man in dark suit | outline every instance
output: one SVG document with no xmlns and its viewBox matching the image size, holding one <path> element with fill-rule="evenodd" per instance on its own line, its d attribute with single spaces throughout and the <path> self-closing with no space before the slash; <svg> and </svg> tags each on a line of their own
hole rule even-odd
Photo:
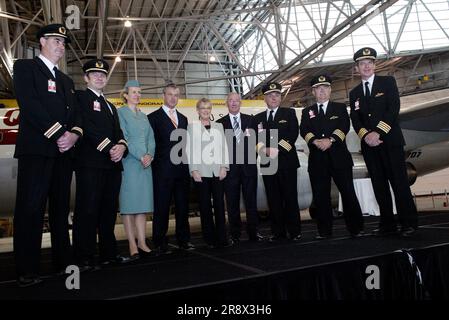
<svg viewBox="0 0 449 320">
<path fill-rule="evenodd" d="M 122 159 L 127 153 L 127 143 L 120 128 L 117 111 L 113 104 L 107 101 L 103 95 L 103 90 L 106 85 L 109 66 L 106 61 L 99 59 L 92 59 L 83 65 L 84 79 L 87 84 L 87 89 L 83 91 L 77 91 L 77 96 L 84 123 L 84 138 L 77 148 L 76 157 L 76 200 L 73 230 L 73 242 L 76 261 L 82 270 L 88 270 L 94 267 L 94 257 L 96 250 L 96 235 L 98 229 L 99 255 L 101 264 L 105 265 L 128 262 L 130 260 L 118 254 L 114 231 L 118 208 L 118 199 L 121 183 Z"/>
<path fill-rule="evenodd" d="M 258 135 L 257 151 L 261 157 L 261 172 L 263 177 L 272 225 L 272 236 L 269 241 L 276 241 L 287 237 L 287 231 L 293 242 L 301 239 L 300 213 L 298 204 L 297 183 L 297 169 L 300 165 L 295 146 L 296 140 L 299 134 L 299 126 L 297 117 L 294 109 L 280 107 L 281 101 L 281 92 L 282 86 L 278 83 L 272 82 L 263 86 L 262 90 L 267 106 L 267 110 L 257 114 L 254 118 L 255 129 Z"/>
<path fill-rule="evenodd" d="M 246 212 L 246 220 L 247 232 L 250 241 L 262 241 L 263 237 L 258 232 L 257 193 L 257 176 L 256 155 L 254 147 L 256 139 L 255 132 L 252 128 L 252 116 L 240 112 L 241 103 L 241 99 L 238 93 L 233 92 L 228 94 L 226 103 L 228 108 L 229 114 L 217 120 L 224 127 L 229 151 L 230 167 L 224 182 L 227 210 L 231 236 L 233 244 L 239 243 L 241 234 L 240 195 L 242 190 Z"/>
<path fill-rule="evenodd" d="M 16 96 L 20 109 L 19 132 L 14 156 L 18 159 L 17 193 L 14 220 L 14 249 L 19 286 L 33 285 L 41 282 L 39 275 L 40 254 L 44 214 L 48 197 L 49 203 L 49 218 L 51 234 L 53 264 L 58 272 L 64 271 L 66 266 L 71 263 L 71 252 L 68 225 L 70 190 L 72 174 L 72 148 L 83 132 L 76 102 L 73 81 L 58 69 L 57 63 L 64 56 L 66 43 L 70 41 L 64 26 L 58 23 L 46 26 L 39 30 L 37 37 L 41 47 L 41 54 L 33 59 L 20 59 L 14 65 L 14 86 Z"/>
<path fill-rule="evenodd" d="M 174 84 L 168 84 L 163 91 L 164 106 L 149 114 L 148 118 L 154 132 L 156 147 L 154 159 L 152 165 L 153 169 L 155 204 L 153 219 L 153 240 L 156 254 L 166 254 L 171 252 L 168 247 L 168 240 L 166 235 L 168 230 L 169 215 L 170 203 L 173 196 L 175 203 L 176 235 L 178 247 L 185 250 L 191 250 L 195 248 L 190 242 L 190 228 L 188 220 L 188 201 L 190 178 L 188 164 L 185 151 L 186 133 L 188 123 L 187 118 L 176 109 L 179 97 L 179 88 Z M 171 138 L 172 132 L 177 138 L 174 142 Z M 174 132 L 177 129 L 184 129 Z"/>
<path fill-rule="evenodd" d="M 316 239 L 326 239 L 332 235 L 332 223 L 333 218 L 331 202 L 331 179 L 332 177 L 341 194 L 344 211 L 344 217 L 348 231 L 354 237 L 361 236 L 363 228 L 363 218 L 360 206 L 355 193 L 352 170 L 353 162 L 345 141 L 346 135 L 349 130 L 350 122 L 348 113 L 345 104 L 330 101 L 332 79 L 327 75 L 319 75 L 311 80 L 312 91 L 317 103 L 302 110 L 300 133 L 309 146 L 308 170 L 312 186 L 313 198 L 316 208 L 316 217 L 318 232 Z"/>
<path fill-rule="evenodd" d="M 414 235 L 417 229 L 417 212 L 409 186 L 406 170 L 404 148 L 405 143 L 399 123 L 400 99 L 395 79 L 390 76 L 381 76 L 375 75 L 375 61 L 377 54 L 374 49 L 365 47 L 359 50 L 354 55 L 356 69 L 361 75 L 361 83 L 351 90 L 350 95 L 351 118 L 353 126 L 361 141 L 362 153 L 370 175 L 376 199 L 379 205 L 381 218 L 379 228 L 373 231 L 377 235 L 385 235 L 397 232 L 397 225 L 393 213 L 392 197 L 390 191 L 390 184 L 394 192 L 399 223 L 401 227 L 401 236 L 408 237 Z"/>
</svg>

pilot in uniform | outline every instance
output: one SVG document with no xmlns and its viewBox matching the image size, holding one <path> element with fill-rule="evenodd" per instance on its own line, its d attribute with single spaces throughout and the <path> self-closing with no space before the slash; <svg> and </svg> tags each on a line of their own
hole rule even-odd
<svg viewBox="0 0 449 320">
<path fill-rule="evenodd" d="M 39 273 L 40 255 L 44 214 L 48 198 L 49 219 L 51 235 L 53 265 L 58 272 L 64 271 L 66 266 L 71 263 L 71 252 L 68 221 L 71 179 L 72 175 L 72 148 L 83 132 L 77 107 L 73 81 L 65 74 L 59 70 L 57 64 L 64 55 L 66 45 L 70 40 L 63 24 L 51 24 L 40 29 L 36 35 L 41 47 L 41 54 L 33 59 L 19 59 L 14 65 L 14 88 L 20 111 L 19 129 L 16 147 L 14 156 L 18 159 L 17 192 L 14 219 L 14 250 L 19 286 L 28 286 L 40 283 Z"/>
<path fill-rule="evenodd" d="M 377 54 L 374 49 L 366 47 L 357 51 L 354 55 L 355 66 L 361 77 L 362 82 L 350 91 L 351 120 L 355 131 L 361 139 L 362 153 L 370 175 L 376 199 L 380 209 L 380 221 L 379 228 L 373 231 L 374 235 L 385 235 L 397 232 L 397 223 L 394 218 L 390 184 L 394 193 L 401 235 L 405 237 L 413 236 L 417 229 L 417 212 L 410 189 L 406 170 L 404 149 L 405 141 L 399 123 L 400 99 L 395 79 L 390 76 L 381 76 L 375 75 L 375 61 Z"/>
<path fill-rule="evenodd" d="M 129 261 L 129 259 L 118 255 L 114 230 L 118 208 L 118 199 L 121 183 L 121 172 L 123 168 L 121 160 L 127 153 L 127 145 L 120 127 L 118 114 L 114 105 L 106 100 L 103 94 L 103 89 L 106 85 L 109 66 L 107 62 L 101 59 L 94 59 L 85 63 L 83 68 L 87 89 L 83 91 L 77 91 L 77 95 L 84 125 L 84 138 L 77 148 L 76 159 L 76 200 L 73 231 L 73 244 L 76 261 L 82 270 L 88 270 L 94 267 L 94 257 L 96 249 L 96 234 L 98 229 L 99 250 L 100 262 L 104 265 L 112 263 L 121 263 Z"/>
<path fill-rule="evenodd" d="M 329 238 L 332 234 L 332 226 L 333 218 L 331 202 L 331 179 L 332 177 L 341 194 L 344 211 L 344 217 L 348 231 L 354 237 L 361 235 L 363 228 L 363 218 L 360 206 L 355 193 L 352 170 L 353 162 L 345 141 L 345 137 L 349 130 L 350 122 L 348 113 L 345 104 L 330 101 L 332 79 L 327 75 L 319 75 L 311 80 L 312 92 L 316 99 L 316 103 L 302 110 L 300 133 L 307 143 L 309 148 L 308 168 L 316 211 L 316 217 L 318 232 L 316 239 L 322 239 Z"/>
<path fill-rule="evenodd" d="M 296 140 L 299 134 L 299 126 L 297 117 L 294 109 L 280 107 L 282 86 L 274 81 L 263 86 L 262 91 L 268 109 L 254 116 L 254 129 L 258 134 L 258 142 L 256 148 L 261 160 L 261 171 L 266 192 L 271 222 L 272 235 L 268 240 L 277 241 L 287 237 L 287 232 L 291 240 L 296 241 L 301 240 L 301 227 L 297 188 L 297 170 L 300 165 L 295 146 Z"/>
</svg>

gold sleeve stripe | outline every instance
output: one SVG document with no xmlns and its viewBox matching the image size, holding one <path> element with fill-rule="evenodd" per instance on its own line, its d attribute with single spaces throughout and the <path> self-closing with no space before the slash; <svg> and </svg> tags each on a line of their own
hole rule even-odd
<svg viewBox="0 0 449 320">
<path fill-rule="evenodd" d="M 344 132 L 339 129 L 335 129 L 337 130 L 334 130 L 333 134 L 334 134 L 339 137 L 343 142 L 345 138 L 345 136 L 346 136 Z"/>
<path fill-rule="evenodd" d="M 60 129 L 62 128 L 62 125 L 58 122 L 57 122 L 45 132 L 44 135 L 47 138 L 52 138 L 50 137 Z"/>
<path fill-rule="evenodd" d="M 363 138 L 368 132 L 369 131 L 364 128 L 361 128 L 358 133 L 358 137 L 359 135 L 360 139 L 364 139 Z"/>
<path fill-rule="evenodd" d="M 377 128 L 378 128 L 385 132 L 386 133 L 387 133 L 391 130 L 391 126 L 390 126 L 386 123 L 382 121 L 380 121 L 377 126 Z"/>
<path fill-rule="evenodd" d="M 127 141 L 123 139 L 122 139 L 117 142 L 119 143 L 121 143 L 127 146 L 125 147 L 128 147 Z"/>
<path fill-rule="evenodd" d="M 261 142 L 257 144 L 256 147 L 256 152 L 259 152 L 261 148 L 262 148 L 266 145 L 265 144 Z"/>
<path fill-rule="evenodd" d="M 83 129 L 79 127 L 74 127 L 70 130 L 72 131 L 76 131 L 80 133 L 82 136 L 83 134 Z"/>
<path fill-rule="evenodd" d="M 306 134 L 305 139 L 306 143 L 310 143 L 308 142 L 314 137 L 316 136 L 312 133 L 310 132 Z"/>
<path fill-rule="evenodd" d="M 281 139 L 278 144 L 286 150 L 289 151 L 293 148 L 292 147 L 288 142 L 283 139 Z"/>
<path fill-rule="evenodd" d="M 97 146 L 97 150 L 101 151 L 100 152 L 110 143 L 112 142 L 107 138 L 106 138 Z"/>
</svg>

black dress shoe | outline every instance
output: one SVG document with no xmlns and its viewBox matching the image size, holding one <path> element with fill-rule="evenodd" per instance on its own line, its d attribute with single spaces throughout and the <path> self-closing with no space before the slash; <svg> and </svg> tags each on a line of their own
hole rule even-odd
<svg viewBox="0 0 449 320">
<path fill-rule="evenodd" d="M 404 227 L 406 228 L 402 228 L 400 233 L 401 237 L 411 237 L 415 235 L 417 231 L 417 229 L 412 227 Z"/>
<path fill-rule="evenodd" d="M 38 276 L 20 276 L 17 280 L 17 282 L 18 286 L 22 288 L 27 287 L 34 286 L 42 282 L 42 278 L 41 280 Z"/>
<path fill-rule="evenodd" d="M 318 234 L 320 233 L 316 234 L 315 239 L 316 240 L 323 240 L 330 239 L 331 237 L 331 235 L 329 234 Z"/>
<path fill-rule="evenodd" d="M 130 262 L 135 261 L 140 259 L 141 257 L 139 253 L 136 253 L 132 255 L 129 257 Z"/>
<path fill-rule="evenodd" d="M 268 239 L 269 242 L 277 242 L 282 241 L 286 239 L 286 237 L 274 235 L 272 237 L 271 235 Z"/>
<path fill-rule="evenodd" d="M 357 238 L 365 236 L 365 232 L 363 231 L 358 231 L 360 232 L 352 233 L 350 234 L 351 238 Z"/>
<path fill-rule="evenodd" d="M 185 243 L 180 243 L 178 246 L 179 249 L 186 250 L 188 251 L 195 250 L 195 246 L 190 242 L 183 242 Z"/>
<path fill-rule="evenodd" d="M 249 241 L 254 242 L 261 242 L 265 240 L 265 237 L 258 233 L 257 233 L 254 235 L 249 236 Z"/>
<path fill-rule="evenodd" d="M 232 245 L 238 245 L 240 242 L 240 238 L 238 237 L 231 237 L 230 241 Z"/>
<path fill-rule="evenodd" d="M 101 262 L 101 265 L 104 266 L 119 264 L 125 264 L 130 262 L 131 261 L 130 257 L 126 257 L 121 255 L 116 255 L 116 256 L 108 260 L 105 260 Z"/>
<path fill-rule="evenodd" d="M 372 235 L 377 236 L 384 236 L 397 234 L 398 230 L 397 231 L 397 227 L 382 227 L 375 229 L 372 231 Z"/>
<path fill-rule="evenodd" d="M 153 251 L 156 256 L 170 254 L 173 252 L 169 249 L 168 245 L 162 245 L 154 248 Z"/>
</svg>

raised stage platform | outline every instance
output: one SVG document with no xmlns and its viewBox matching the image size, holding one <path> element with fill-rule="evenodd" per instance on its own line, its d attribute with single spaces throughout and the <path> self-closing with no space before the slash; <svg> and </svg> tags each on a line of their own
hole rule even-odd
<svg viewBox="0 0 449 320">
<path fill-rule="evenodd" d="M 173 248 L 173 254 L 138 260 L 128 264 L 104 268 L 100 270 L 80 274 L 80 290 L 67 290 L 64 277 L 52 275 L 50 269 L 50 250 L 44 249 L 42 253 L 42 270 L 44 282 L 35 287 L 18 288 L 15 282 L 13 257 L 11 253 L 0 254 L 0 300 L 11 299 L 139 299 L 167 300 L 182 302 L 213 301 L 217 302 L 230 301 L 317 300 L 358 300 L 409 299 L 428 300 L 449 298 L 449 212 L 420 213 L 420 232 L 410 240 L 394 236 L 382 237 L 366 236 L 354 239 L 348 236 L 342 219 L 335 219 L 334 238 L 327 240 L 314 240 L 316 229 L 313 221 L 303 221 L 303 240 L 295 243 L 289 241 L 274 243 L 253 243 L 243 240 L 239 245 L 222 249 L 209 249 L 203 244 L 200 234 L 193 234 L 192 242 L 197 246 L 197 250 L 186 252 Z M 371 217 L 364 220 L 367 234 L 378 225 L 378 218 Z M 266 221 L 262 226 L 262 234 L 269 235 L 269 226 Z M 127 253 L 127 243 L 121 240 L 120 245 L 122 253 Z"/>
</svg>

